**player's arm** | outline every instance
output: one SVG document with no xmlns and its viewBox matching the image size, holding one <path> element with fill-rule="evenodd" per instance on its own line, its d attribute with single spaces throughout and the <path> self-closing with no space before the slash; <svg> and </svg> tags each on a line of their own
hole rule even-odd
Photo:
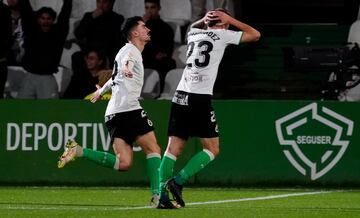
<svg viewBox="0 0 360 218">
<path fill-rule="evenodd" d="M 223 12 L 219 11 L 213 11 L 212 14 L 212 16 L 217 17 L 223 22 L 221 23 L 227 23 L 234 26 L 235 27 L 243 32 L 242 39 L 241 37 L 241 42 L 252 42 L 257 41 L 259 40 L 261 35 L 259 31 L 249 25 L 242 22 L 234 18 Z"/>
<path fill-rule="evenodd" d="M 127 60 L 122 68 L 122 71 L 125 77 L 130 78 L 134 77 L 133 76 L 133 73 L 132 73 L 134 65 L 134 62 L 130 59 L 128 60 Z"/>
<path fill-rule="evenodd" d="M 103 95 L 109 90 L 110 90 L 112 82 L 112 81 L 111 77 L 101 88 L 99 85 L 96 85 L 97 90 L 95 91 L 91 97 L 90 101 L 93 103 L 94 103 L 100 99 L 102 95 Z"/>
<path fill-rule="evenodd" d="M 191 24 L 190 28 L 194 28 L 203 29 L 205 26 L 204 18 L 203 18 L 199 20 L 198 20 Z"/>
</svg>

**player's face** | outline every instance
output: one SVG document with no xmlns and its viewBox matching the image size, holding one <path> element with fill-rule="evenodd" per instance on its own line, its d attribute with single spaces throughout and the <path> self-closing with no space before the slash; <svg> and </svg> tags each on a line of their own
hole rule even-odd
<svg viewBox="0 0 360 218">
<path fill-rule="evenodd" d="M 151 37 L 150 39 L 150 29 L 148 29 L 143 21 L 139 21 L 136 30 L 138 32 L 140 40 L 143 41 L 147 42 L 150 41 Z"/>
</svg>

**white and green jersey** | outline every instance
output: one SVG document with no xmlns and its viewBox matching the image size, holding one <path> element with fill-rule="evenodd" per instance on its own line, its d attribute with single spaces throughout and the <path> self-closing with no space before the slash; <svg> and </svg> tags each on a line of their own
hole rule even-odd
<svg viewBox="0 0 360 218">
<path fill-rule="evenodd" d="M 111 87 L 112 95 L 110 99 L 106 109 L 105 116 L 106 116 L 122 112 L 137 110 L 142 108 L 138 100 L 140 96 L 143 84 L 144 70 L 142 59 L 141 51 L 131 43 L 127 43 L 126 45 L 121 48 L 116 56 L 113 69 L 112 78 L 107 81 L 105 85 L 100 90 L 101 95 L 105 94 Z M 129 69 L 132 74 L 133 74 L 132 78 L 126 77 L 122 71 L 123 67 L 128 63 Z"/>
<path fill-rule="evenodd" d="M 190 93 L 203 94 L 213 94 L 213 88 L 217 75 L 219 66 L 225 50 L 226 46 L 230 44 L 239 44 L 242 36 L 242 31 L 234 31 L 223 29 L 206 29 L 208 30 L 193 28 L 189 31 L 187 39 L 188 40 L 187 61 L 186 60 L 187 67 L 184 69 L 182 77 L 177 88 L 177 90 Z"/>
</svg>

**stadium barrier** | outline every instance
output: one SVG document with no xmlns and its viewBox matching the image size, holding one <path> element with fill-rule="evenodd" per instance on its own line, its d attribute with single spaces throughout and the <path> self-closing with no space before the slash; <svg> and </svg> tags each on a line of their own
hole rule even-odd
<svg viewBox="0 0 360 218">
<path fill-rule="evenodd" d="M 360 185 L 360 137 L 357 126 L 360 121 L 360 104 L 347 102 L 274 101 L 258 101 L 216 100 L 214 105 L 221 135 L 221 150 L 219 156 L 188 183 L 198 185 L 217 185 L 221 186 L 262 185 L 272 186 L 281 185 L 305 185 L 356 186 Z M 86 101 L 68 100 L 40 100 L 36 101 L 18 100 L 5 100 L 0 103 L 1 116 L 0 121 L 0 153 L 1 169 L 0 184 L 5 185 L 128 185 L 147 184 L 147 178 L 144 153 L 135 151 L 133 167 L 127 172 L 118 172 L 104 168 L 86 160 L 77 160 L 62 169 L 57 169 L 57 161 L 62 152 L 67 139 L 74 138 L 82 145 L 99 150 L 112 151 L 103 117 L 107 102 L 103 101 L 93 104 Z M 158 141 L 164 151 L 167 143 L 166 131 L 170 107 L 170 101 L 145 100 L 142 104 L 155 125 Z M 184 153 L 176 164 L 176 173 L 190 157 L 201 149 L 199 141 L 191 138 L 186 147 Z"/>
</svg>

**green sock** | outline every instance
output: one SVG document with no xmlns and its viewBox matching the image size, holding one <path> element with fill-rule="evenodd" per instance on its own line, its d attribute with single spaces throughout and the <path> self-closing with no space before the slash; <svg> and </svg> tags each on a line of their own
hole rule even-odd
<svg viewBox="0 0 360 218">
<path fill-rule="evenodd" d="M 161 195 L 165 193 L 166 189 L 165 185 L 167 181 L 168 180 L 172 177 L 173 173 L 173 169 L 176 161 L 176 157 L 173 155 L 166 152 L 165 153 L 161 162 L 160 167 L 160 189 Z"/>
<path fill-rule="evenodd" d="M 198 153 L 193 157 L 192 157 L 186 165 L 175 177 L 175 182 L 180 185 L 183 185 L 189 178 L 197 173 L 202 169 L 214 159 L 214 156 L 209 150 L 205 149 L 204 150 Z"/>
<path fill-rule="evenodd" d="M 93 149 L 84 148 L 83 151 L 83 157 L 96 163 L 102 166 L 115 169 L 116 170 L 118 169 L 119 161 L 118 161 L 116 156 L 110 153 L 92 150 Z"/>
<path fill-rule="evenodd" d="M 154 153 L 150 154 L 148 154 L 146 158 L 147 158 L 147 170 L 150 181 L 150 187 L 152 195 L 159 194 L 159 174 L 160 168 L 161 158 L 160 154 Z"/>
</svg>

